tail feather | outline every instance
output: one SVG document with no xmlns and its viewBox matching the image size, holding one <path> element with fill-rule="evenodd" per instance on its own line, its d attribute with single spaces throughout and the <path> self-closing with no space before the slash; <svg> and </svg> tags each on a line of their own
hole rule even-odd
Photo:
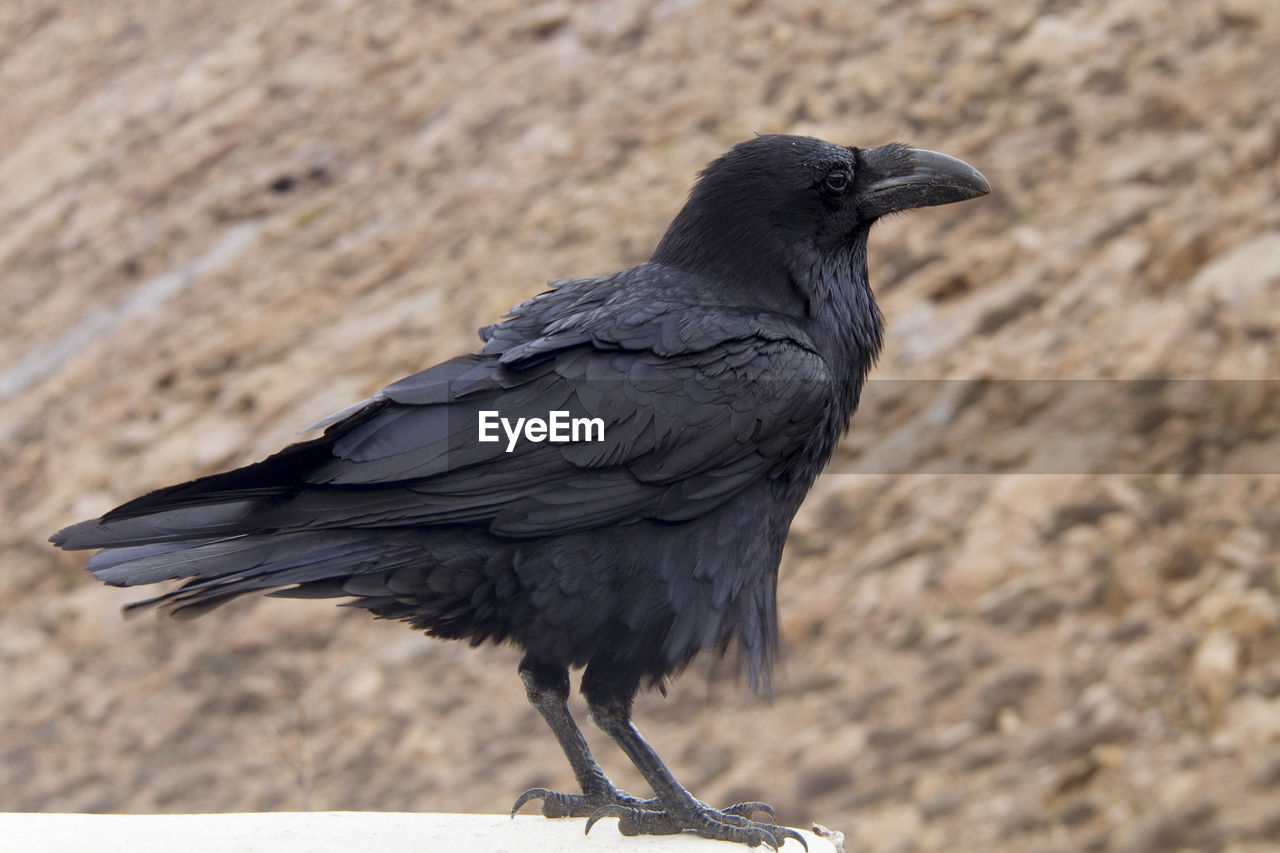
<svg viewBox="0 0 1280 853">
<path fill-rule="evenodd" d="M 320 437 L 288 446 L 264 460 L 243 467 L 155 490 L 132 500 L 95 519 L 69 526 L 52 535 L 51 542 L 66 550 L 133 547 L 154 543 L 194 541 L 265 532 L 259 519 L 266 512 L 298 495 L 306 485 L 300 476 L 332 458 L 332 445 L 350 430 L 357 428 L 387 405 L 383 400 L 374 400 L 361 411 L 332 426 Z"/>
<path fill-rule="evenodd" d="M 95 519 L 69 526 L 52 535 L 51 542 L 66 550 L 101 549 L 89 559 L 87 568 L 99 581 L 126 588 L 172 580 L 182 583 L 161 594 L 126 606 L 127 613 L 154 608 L 180 618 L 196 616 L 243 594 L 264 592 L 296 597 L 353 597 L 361 606 L 401 607 L 438 567 L 441 549 L 470 564 L 478 554 L 464 537 L 452 543 L 405 523 L 424 498 L 406 489 L 337 488 L 309 481 L 306 474 L 333 457 L 333 444 L 387 406 L 386 400 L 374 399 L 364 409 L 329 427 L 323 436 L 290 446 L 261 462 L 150 492 Z"/>
<path fill-rule="evenodd" d="M 175 579 L 189 579 L 180 587 L 155 597 L 127 605 L 129 610 L 158 608 L 172 615 L 192 616 L 240 595 L 302 584 L 346 584 L 351 578 L 423 562 L 426 555 L 421 543 L 409 537 L 362 531 L 319 531 L 269 536 L 245 536 L 188 543 L 169 543 L 105 550 L 94 556 L 88 567 L 97 579 L 115 586 L 134 586 Z"/>
<path fill-rule="evenodd" d="M 368 545 L 359 541 L 360 535 L 341 532 L 326 532 L 307 535 L 241 536 L 220 539 L 118 548 L 101 551 L 90 560 L 88 569 L 97 579 L 114 586 L 133 586 L 180 578 L 211 579 L 226 577 L 249 577 L 326 560 L 346 562 L 347 557 Z"/>
<path fill-rule="evenodd" d="M 115 519 L 110 515 L 74 524 L 55 533 L 50 540 L 64 550 L 81 550 L 95 548 L 126 548 L 164 543 L 183 543 L 209 540 L 230 535 L 242 535 L 256 531 L 245 526 L 258 502 L 250 500 L 232 500 L 198 506 L 186 506 L 154 511 L 144 515 Z"/>
<path fill-rule="evenodd" d="M 190 576 L 189 571 L 178 566 L 186 563 L 189 553 L 206 545 L 225 540 L 195 540 L 185 542 L 157 543 L 101 550 L 91 558 L 87 567 L 96 579 L 113 586 L 134 586 Z"/>
</svg>

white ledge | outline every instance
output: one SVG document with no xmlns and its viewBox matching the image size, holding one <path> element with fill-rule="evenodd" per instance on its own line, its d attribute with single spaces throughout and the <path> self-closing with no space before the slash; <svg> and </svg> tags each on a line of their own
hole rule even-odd
<svg viewBox="0 0 1280 853">
<path fill-rule="evenodd" d="M 370 812 L 275 812 L 234 814 L 156 815 L 0 813 L 0 848 L 35 853 L 126 853 L 172 853 L 235 853 L 307 851 L 311 853 L 346 853 L 373 850 L 382 853 L 531 853 L 567 851 L 590 853 L 669 853 L 673 851 L 727 853 L 736 847 L 703 839 L 692 833 L 670 836 L 623 837 L 618 832 L 615 820 L 603 819 L 584 836 L 585 819 L 548 819 L 532 816 Z M 811 853 L 840 853 L 838 834 L 831 840 L 803 831 Z M 802 853 L 802 847 L 792 839 L 784 844 L 782 853 Z"/>
</svg>

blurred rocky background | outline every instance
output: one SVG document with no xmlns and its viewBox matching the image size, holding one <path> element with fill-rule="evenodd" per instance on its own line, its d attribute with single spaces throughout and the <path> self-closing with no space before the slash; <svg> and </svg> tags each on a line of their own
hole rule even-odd
<svg viewBox="0 0 1280 853">
<path fill-rule="evenodd" d="M 105 588 L 83 574 L 84 555 L 54 552 L 47 534 L 154 487 L 264 457 L 309 423 L 408 373 L 476 345 L 474 331 L 551 278 L 604 273 L 645 259 L 704 162 L 755 132 L 804 133 L 866 147 L 895 139 L 947 152 L 976 164 L 996 189 L 987 199 L 891 219 L 873 233 L 872 276 L 890 328 L 884 359 L 846 442 L 797 519 L 779 585 L 786 656 L 771 705 L 752 696 L 726 663 L 694 667 L 667 696 L 640 701 L 637 722 L 695 794 L 714 803 L 764 798 L 790 823 L 819 822 L 845 831 L 852 851 L 1256 851 L 1280 849 L 1280 496 L 1275 382 L 1280 376 L 1280 12 L 1274 0 L 1072 2 L 691 0 L 332 2 L 313 0 L 21 0 L 0 4 L 0 806 L 2 810 L 163 812 L 294 809 L 504 811 L 524 787 L 573 783 L 554 741 L 525 702 L 512 649 L 445 645 L 325 602 L 243 600 L 190 624 L 118 614 L 139 593 Z M 621 784 L 643 791 L 635 772 L 592 731 L 602 762 Z M 1201 379 L 1201 393 L 1144 395 L 1162 379 Z M 1094 379 L 1111 406 L 1073 399 L 1077 381 Z M 1076 465 L 1102 442 L 1109 463 Z"/>
</svg>

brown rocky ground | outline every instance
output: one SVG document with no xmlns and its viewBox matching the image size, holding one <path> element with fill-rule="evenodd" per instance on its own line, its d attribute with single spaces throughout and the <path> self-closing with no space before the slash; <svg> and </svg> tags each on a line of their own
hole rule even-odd
<svg viewBox="0 0 1280 853">
<path fill-rule="evenodd" d="M 524 704 L 512 649 L 459 649 L 324 603 L 245 600 L 196 623 L 119 619 L 118 605 L 137 596 L 87 581 L 82 556 L 55 553 L 47 533 L 155 486 L 258 458 L 293 438 L 295 429 L 405 374 L 475 344 L 472 331 L 553 277 L 609 271 L 645 258 L 703 162 L 753 132 L 800 132 L 868 146 L 895 138 L 947 151 L 976 163 L 997 189 L 987 200 L 891 220 L 873 235 L 873 276 L 891 327 L 880 377 L 971 380 L 1280 379 L 1280 5 L 1266 0 L 1000 3 L 992 0 L 845 3 L 610 0 L 588 3 L 147 0 L 106 4 L 48 0 L 0 4 L 0 506 L 0 808 L 8 810 L 190 811 L 309 808 L 503 811 L 523 786 L 571 782 L 554 743 Z M 1176 399 L 1151 401 L 1132 385 L 993 381 L 984 385 L 876 384 L 846 444 L 798 518 L 780 582 L 787 661 L 772 705 L 756 700 L 721 667 L 688 673 L 667 697 L 642 700 L 637 719 L 685 782 L 711 802 L 762 796 L 790 822 L 822 821 L 868 851 L 1280 850 L 1280 492 L 1274 384 L 1200 383 Z M 604 760 L 622 783 L 641 787 L 615 752 Z"/>
</svg>

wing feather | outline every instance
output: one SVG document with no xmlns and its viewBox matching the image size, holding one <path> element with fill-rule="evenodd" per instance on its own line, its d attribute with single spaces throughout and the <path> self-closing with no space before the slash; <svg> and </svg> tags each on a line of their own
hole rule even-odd
<svg viewBox="0 0 1280 853">
<path fill-rule="evenodd" d="M 329 426 L 323 436 L 285 449 L 260 463 L 154 492 L 55 536 L 63 548 L 128 547 L 187 541 L 200 553 L 225 552 L 234 546 L 199 544 L 254 533 L 475 525 L 507 537 L 539 537 L 644 519 L 683 521 L 708 513 L 761 478 L 784 477 L 829 415 L 832 378 L 802 331 L 780 316 L 669 307 L 685 303 L 631 295 L 621 287 L 604 291 L 589 281 L 571 281 L 516 308 L 510 319 L 481 333 L 488 343 L 480 352 L 456 358 L 391 384 L 353 414 Z M 479 414 L 494 411 L 512 423 L 562 412 L 603 423 L 603 440 L 561 442 L 518 440 L 513 448 L 501 429 L 497 441 L 479 442 Z M 136 555 L 146 565 L 162 562 L 170 551 Z"/>
</svg>

